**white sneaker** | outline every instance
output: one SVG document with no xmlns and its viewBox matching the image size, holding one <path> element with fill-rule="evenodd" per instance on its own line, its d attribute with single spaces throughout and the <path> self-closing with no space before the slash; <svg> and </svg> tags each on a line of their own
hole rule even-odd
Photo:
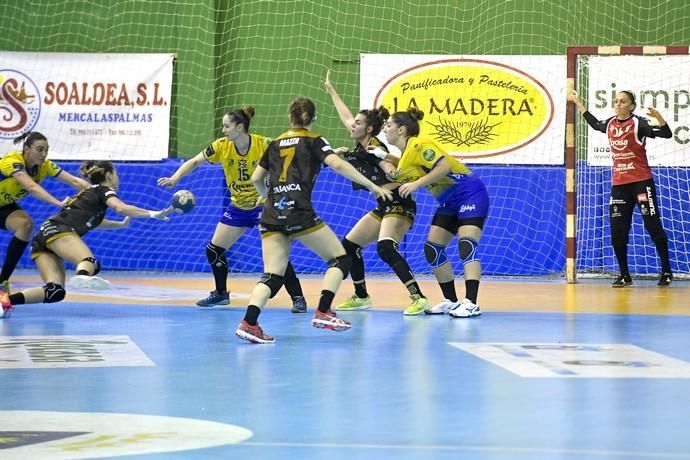
<svg viewBox="0 0 690 460">
<path fill-rule="evenodd" d="M 74 275 L 70 280 L 70 286 L 77 289 L 104 290 L 109 289 L 111 283 L 107 280 L 104 279 L 97 276 L 79 275 Z"/>
<path fill-rule="evenodd" d="M 438 304 L 424 310 L 425 313 L 430 315 L 437 314 L 444 314 L 452 309 L 457 308 L 460 304 L 460 302 L 453 302 L 448 299 L 444 299 L 443 301 Z"/>
<path fill-rule="evenodd" d="M 455 307 L 449 310 L 448 312 L 450 316 L 461 318 L 465 318 L 479 316 L 481 315 L 481 311 L 479 305 L 472 302 L 469 299 L 465 298 Z"/>
</svg>

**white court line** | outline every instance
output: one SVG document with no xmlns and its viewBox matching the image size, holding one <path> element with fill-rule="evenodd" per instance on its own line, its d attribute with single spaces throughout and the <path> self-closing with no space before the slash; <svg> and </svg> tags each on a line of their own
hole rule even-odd
<svg viewBox="0 0 690 460">
<path fill-rule="evenodd" d="M 319 448 L 347 449 L 416 450 L 462 452 L 506 453 L 535 454 L 586 455 L 594 455 L 604 457 L 621 457 L 633 459 L 690 459 L 690 453 L 633 452 L 629 451 L 599 450 L 575 449 L 541 448 L 501 447 L 479 446 L 452 446 L 434 445 L 360 444 L 310 443 L 272 442 L 241 442 L 236 446 L 273 447 Z"/>
</svg>

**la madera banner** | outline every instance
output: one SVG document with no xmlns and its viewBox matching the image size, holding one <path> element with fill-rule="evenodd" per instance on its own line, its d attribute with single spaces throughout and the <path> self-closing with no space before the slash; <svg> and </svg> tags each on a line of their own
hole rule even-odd
<svg viewBox="0 0 690 460">
<path fill-rule="evenodd" d="M 522 164 L 541 164 L 556 165 L 564 163 L 566 56 L 469 56 L 363 54 L 360 57 L 360 108 L 384 106 L 391 112 L 404 111 L 413 106 L 424 112 L 420 136 L 430 138 L 456 157 L 470 163 Z M 336 85 L 338 75 L 332 75 Z"/>
<path fill-rule="evenodd" d="M 588 88 L 580 93 L 586 97 L 589 111 L 600 120 L 604 120 L 614 115 L 614 103 L 616 94 L 622 90 L 630 91 L 635 95 L 637 106 L 633 113 L 649 119 L 651 123 L 656 123 L 655 119 L 647 115 L 648 108 L 653 107 L 659 111 L 671 129 L 673 135 L 671 139 L 658 138 L 647 140 L 647 153 L 649 164 L 653 166 L 690 166 L 690 156 L 688 152 L 690 137 L 690 57 L 686 55 L 670 55 L 666 56 L 591 56 L 586 63 L 589 81 Z M 611 148 L 606 134 L 588 128 L 587 139 L 587 157 L 590 164 L 612 166 Z"/>
<path fill-rule="evenodd" d="M 156 161 L 168 157 L 169 128 L 173 62 L 173 54 L 116 54 L 0 52 L 0 153 L 21 149 L 11 141 L 26 131 L 39 131 L 48 137 L 51 159 L 63 160 L 103 159 L 107 160 Z"/>
</svg>

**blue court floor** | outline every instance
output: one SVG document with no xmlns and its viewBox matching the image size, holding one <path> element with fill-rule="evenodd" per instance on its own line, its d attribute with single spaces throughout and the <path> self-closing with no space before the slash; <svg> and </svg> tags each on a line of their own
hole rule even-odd
<svg viewBox="0 0 690 460">
<path fill-rule="evenodd" d="M 690 316 L 678 315 L 585 314 L 487 311 L 478 319 L 452 319 L 447 316 L 405 317 L 398 311 L 351 312 L 340 315 L 352 322 L 352 330 L 338 333 L 310 327 L 311 314 L 295 315 L 283 308 L 267 308 L 259 320 L 267 333 L 277 336 L 275 345 L 255 345 L 239 340 L 233 333 L 245 310 L 242 306 L 204 310 L 179 306 L 66 302 L 59 304 L 18 307 L 10 319 L 0 321 L 0 458 L 96 458 L 177 459 L 392 459 L 563 460 L 690 459 Z"/>
</svg>

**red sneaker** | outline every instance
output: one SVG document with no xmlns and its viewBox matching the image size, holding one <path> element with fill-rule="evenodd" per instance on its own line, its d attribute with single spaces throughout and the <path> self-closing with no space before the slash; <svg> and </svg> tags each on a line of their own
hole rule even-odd
<svg viewBox="0 0 690 460">
<path fill-rule="evenodd" d="M 239 325 L 235 333 L 240 338 L 248 341 L 253 343 L 262 344 L 270 344 L 275 342 L 275 337 L 265 334 L 257 322 L 257 324 L 253 326 L 248 323 L 244 320 L 242 320 Z"/>
<path fill-rule="evenodd" d="M 324 313 L 316 310 L 313 317 L 312 322 L 312 326 L 318 328 L 324 328 L 329 329 L 335 331 L 343 331 L 351 328 L 351 323 L 337 317 L 335 313 L 331 309 Z"/>
<path fill-rule="evenodd" d="M 11 315 L 11 311 L 13 310 L 13 306 L 10 302 L 8 293 L 0 286 L 0 303 L 2 307 L 2 315 L 0 318 L 9 318 Z"/>
</svg>

